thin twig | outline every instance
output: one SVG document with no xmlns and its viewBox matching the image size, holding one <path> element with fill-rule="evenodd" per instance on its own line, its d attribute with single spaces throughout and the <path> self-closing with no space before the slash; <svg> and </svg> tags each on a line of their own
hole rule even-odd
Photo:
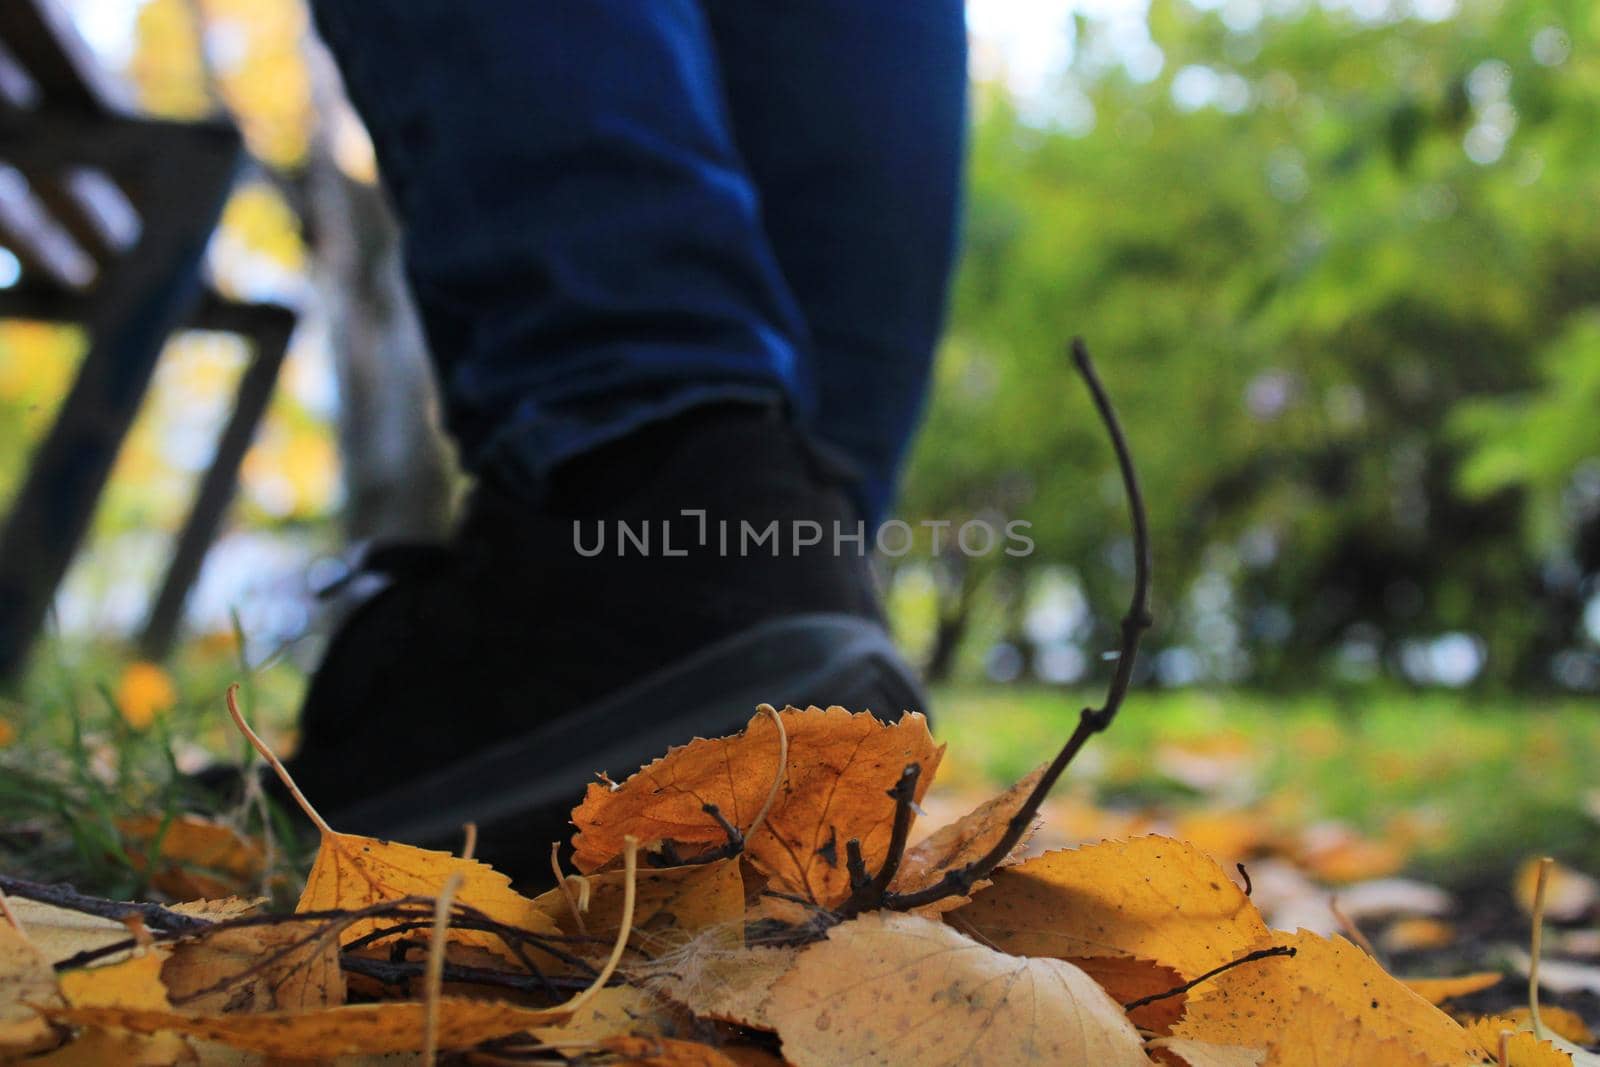
<svg viewBox="0 0 1600 1067">
<path fill-rule="evenodd" d="M 551 989 L 578 991 L 589 988 L 592 978 L 577 976 L 544 976 L 445 963 L 442 973 L 444 980 L 454 983 L 481 985 L 532 993 L 547 992 Z M 387 985 L 397 985 L 424 975 L 426 966 L 422 961 L 391 961 L 346 954 L 341 957 L 340 966 L 345 972 L 371 978 Z"/>
<path fill-rule="evenodd" d="M 584 934 L 588 933 L 580 901 L 575 895 L 562 869 L 559 855 L 561 842 L 552 842 L 550 856 L 552 869 L 558 886 L 567 904 L 575 926 L 580 933 Z"/>
<path fill-rule="evenodd" d="M 857 887 L 853 884 L 853 894 L 835 911 L 841 919 L 850 918 L 864 911 L 880 907 L 902 861 L 914 813 L 916 788 L 920 779 L 921 765 L 914 762 L 905 766 L 896 784 L 888 793 L 896 805 L 890 840 L 884 861 L 874 876 Z"/>
<path fill-rule="evenodd" d="M 768 715 L 775 725 L 779 739 L 779 747 L 777 767 L 773 782 L 763 805 L 744 832 L 744 837 L 747 842 L 761 827 L 776 802 L 787 775 L 789 744 L 786 728 L 782 721 L 781 713 L 770 704 L 761 704 L 758 709 L 758 713 Z"/>
<path fill-rule="evenodd" d="M 1276 946 L 1255 951 L 1223 964 L 1189 981 L 1168 990 L 1137 999 L 1122 1005 L 1125 1012 L 1130 1012 L 1140 1007 L 1165 999 L 1184 994 L 1196 986 L 1238 966 L 1263 959 L 1277 957 L 1294 957 L 1297 953 L 1297 949 L 1289 946 Z"/>
<path fill-rule="evenodd" d="M 1253 885 L 1251 877 L 1248 870 L 1243 862 L 1236 862 L 1235 866 L 1237 870 L 1244 882 L 1243 890 L 1244 894 L 1247 898 L 1251 897 L 1253 893 Z"/>
<path fill-rule="evenodd" d="M 1546 1039 L 1545 1028 L 1540 1017 L 1538 976 L 1542 945 L 1542 931 L 1549 874 L 1555 860 L 1547 856 L 1541 858 L 1538 864 L 1532 919 L 1528 991 L 1531 1027 L 1536 1040 L 1542 1041 Z"/>
<path fill-rule="evenodd" d="M 975 883 L 988 876 L 1022 840 L 1055 783 L 1091 737 L 1110 726 L 1131 684 L 1137 651 L 1142 634 L 1152 623 L 1149 607 L 1151 557 L 1144 501 L 1131 455 L 1121 426 L 1082 339 L 1073 339 L 1072 356 L 1112 442 L 1128 502 L 1134 542 L 1134 578 L 1130 606 L 1120 625 L 1121 643 L 1117 663 L 1104 704 L 1099 708 L 1084 707 L 1077 727 L 1020 808 L 1010 819 L 1005 833 L 985 855 L 964 866 L 947 872 L 940 880 L 920 891 L 886 894 L 882 906 L 896 910 L 908 910 L 967 893 Z"/>
<path fill-rule="evenodd" d="M 447 878 L 435 902 L 435 912 L 428 945 L 428 953 L 424 975 L 424 1037 L 422 1059 L 423 1067 L 436 1067 L 437 1061 L 439 1021 L 444 967 L 447 948 L 446 942 L 451 918 L 451 905 L 464 880 L 463 871 L 455 870 Z M 463 858 L 469 858 L 475 844 L 476 827 L 468 822 L 469 835 Z"/>
<path fill-rule="evenodd" d="M 597 994 L 607 983 L 615 972 L 624 954 L 631 936 L 637 889 L 637 863 L 638 839 L 631 835 L 624 835 L 624 896 L 617 940 L 607 961 L 590 987 L 558 1007 L 568 1012 L 575 1012 Z"/>
</svg>

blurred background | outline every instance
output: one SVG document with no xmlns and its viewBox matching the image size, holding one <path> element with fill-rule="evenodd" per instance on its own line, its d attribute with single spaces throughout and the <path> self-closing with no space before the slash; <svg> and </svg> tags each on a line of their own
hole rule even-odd
<svg viewBox="0 0 1600 1067">
<path fill-rule="evenodd" d="M 1592 775 L 1600 750 L 1600 81 L 1600 10 L 1581 0 L 969 0 L 974 90 L 966 243 L 935 391 L 897 513 L 904 520 L 1028 519 L 1038 549 L 1028 558 L 911 555 L 884 566 L 895 629 L 937 686 L 936 728 L 952 742 L 951 796 L 1021 773 L 1059 741 L 1104 670 L 1132 570 L 1125 508 L 1107 443 L 1063 354 L 1068 337 L 1086 336 L 1126 425 L 1151 511 L 1158 616 L 1124 720 L 1088 761 L 1056 817 L 1085 831 L 1180 822 L 1234 856 L 1275 849 L 1329 881 L 1428 869 L 1462 883 L 1503 873 L 1536 844 L 1583 864 L 1600 861 Z M 151 632 L 158 594 L 259 344 L 232 330 L 179 330 L 166 345 L 19 687 L 0 704 L 0 741 L 49 753 L 70 719 L 80 748 L 60 773 L 81 790 L 83 761 L 132 765 L 119 746 L 152 743 L 172 768 L 197 763 L 202 745 L 230 745 L 216 713 L 221 685 L 243 675 L 286 747 L 299 688 L 323 631 L 313 590 L 342 575 L 346 546 L 369 537 L 432 537 L 445 528 L 461 482 L 432 419 L 427 374 L 367 141 L 296 0 L 59 0 L 96 64 L 141 113 L 189 123 L 224 116 L 241 130 L 250 158 L 203 253 L 207 281 L 220 300 L 288 309 L 296 326 L 218 528 L 167 632 Z M 14 499 L 89 347 L 81 326 L 13 317 L 0 322 L 0 502 Z M 27 289 L 33 253 L 0 247 L 0 288 Z M 28 201 L 27 175 L 0 165 L 0 217 Z"/>
</svg>

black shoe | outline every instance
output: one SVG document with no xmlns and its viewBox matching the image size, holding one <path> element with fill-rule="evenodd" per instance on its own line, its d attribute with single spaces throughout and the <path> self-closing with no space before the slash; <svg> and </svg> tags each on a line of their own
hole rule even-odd
<svg viewBox="0 0 1600 1067">
<path fill-rule="evenodd" d="M 337 631 L 305 697 L 300 752 L 288 763 L 299 785 L 336 829 L 437 847 L 457 846 L 464 822 L 478 824 L 481 857 L 524 877 L 547 870 L 550 842 L 570 837 L 568 815 L 598 771 L 620 780 L 674 744 L 740 729 L 760 704 L 838 704 L 890 718 L 925 707 L 921 690 L 884 630 L 865 555 L 871 545 L 837 483 L 778 413 L 752 406 L 708 407 L 653 426 L 561 467 L 539 509 L 481 488 L 452 544 L 424 552 L 374 552 L 372 563 L 396 571 L 387 587 L 356 610 Z"/>
</svg>

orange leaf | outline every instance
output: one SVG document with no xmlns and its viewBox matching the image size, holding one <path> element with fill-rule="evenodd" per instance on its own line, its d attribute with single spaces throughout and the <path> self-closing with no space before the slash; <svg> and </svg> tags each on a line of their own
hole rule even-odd
<svg viewBox="0 0 1600 1067">
<path fill-rule="evenodd" d="M 886 854 L 896 804 L 887 795 L 906 765 L 915 762 L 923 766 L 917 797 L 933 778 L 944 749 L 934 745 L 923 716 L 911 712 L 889 725 L 868 714 L 833 708 L 785 709 L 781 714 L 790 747 L 777 802 L 746 843 L 745 855 L 774 881 L 774 887 L 828 905 L 842 901 L 851 893 L 845 860 L 847 841 L 859 838 L 869 870 L 877 867 Z M 577 827 L 574 863 L 582 872 L 598 871 L 620 855 L 625 834 L 647 842 L 674 841 L 684 852 L 708 849 L 724 843 L 727 834 L 703 808 L 712 803 L 731 824 L 745 831 L 764 804 L 778 773 L 779 733 L 770 716 L 759 713 L 740 734 L 716 740 L 698 739 L 647 765 L 616 789 L 594 783 L 572 817 Z"/>
<path fill-rule="evenodd" d="M 164 863 L 151 877 L 151 883 L 167 896 L 179 900 L 208 899 L 243 892 L 259 878 L 266 862 L 262 846 L 227 825 L 195 815 L 181 815 L 167 823 L 163 832 L 163 819 L 155 816 L 141 816 L 121 820 L 118 825 L 124 839 L 127 858 L 136 871 L 144 872 L 148 866 L 149 844 L 160 834 L 158 857 Z"/>
<path fill-rule="evenodd" d="M 1078 957 L 1067 960 L 1095 979 L 1116 1002 L 1124 1004 L 1173 989 L 1183 983 L 1183 977 L 1175 970 L 1152 961 L 1128 957 Z M 1139 1007 L 1129 1013 L 1129 1018 L 1140 1028 L 1160 1034 L 1170 1034 L 1174 1025 L 1184 1015 L 1187 993 L 1160 999 Z"/>
<path fill-rule="evenodd" d="M 1165 837 L 1152 836 L 1046 853 L 995 873 L 994 884 L 951 915 L 1004 951 L 1021 955 L 1058 957 L 1129 956 L 1157 961 L 1190 979 L 1249 951 L 1269 931 L 1253 904 L 1217 864 L 1194 847 Z"/>
<path fill-rule="evenodd" d="M 826 941 L 807 947 L 789 973 L 775 985 L 766 1009 L 781 1038 L 784 1057 L 799 1067 L 853 1063 L 931 1067 L 943 1065 L 1042 1063 L 1092 1064 L 1096 1067 L 1149 1067 L 1139 1036 L 1121 1009 L 1088 975 L 1062 960 L 1011 957 L 966 938 L 949 927 L 917 916 L 876 912 L 833 927 Z"/>
<path fill-rule="evenodd" d="M 655 1037 L 631 1036 L 619 1036 L 599 1042 L 601 1048 L 619 1057 L 616 1063 L 637 1065 L 637 1067 L 737 1067 L 736 1063 L 714 1048 L 700 1043 Z"/>
<path fill-rule="evenodd" d="M 208 931 L 174 946 L 160 973 L 173 1003 L 191 1012 L 210 1014 L 235 1012 L 256 1013 L 274 1010 L 308 1010 L 344 1003 L 345 983 L 339 962 L 337 929 L 324 922 L 298 922 Z"/>
</svg>

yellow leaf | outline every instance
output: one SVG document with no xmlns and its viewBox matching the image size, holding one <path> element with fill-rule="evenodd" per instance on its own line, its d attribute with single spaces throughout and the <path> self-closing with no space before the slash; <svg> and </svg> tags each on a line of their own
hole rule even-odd
<svg viewBox="0 0 1600 1067">
<path fill-rule="evenodd" d="M 481 911 L 495 921 L 533 933 L 558 933 L 554 924 L 532 900 L 513 891 L 508 877 L 477 861 L 461 859 L 449 853 L 324 830 L 318 853 L 295 911 L 299 912 L 359 908 L 411 895 L 434 897 L 453 873 L 463 876 L 455 901 Z M 451 941 L 478 945 L 493 951 L 504 951 L 503 943 L 495 933 L 451 927 Z M 349 925 L 339 936 L 343 945 L 393 922 L 367 918 Z"/>
<path fill-rule="evenodd" d="M 567 1046 L 599 1043 L 608 1038 L 620 1036 L 660 1036 L 667 1022 L 662 1016 L 660 1001 L 644 990 L 631 986 L 619 986 L 602 989 L 560 1026 L 534 1027 L 532 1034 L 542 1042 Z"/>
<path fill-rule="evenodd" d="M 825 941 L 807 948 L 787 975 L 776 983 L 766 1009 L 781 1038 L 784 1057 L 798 1067 L 855 1063 L 927 1066 L 1031 1063 L 1091 1064 L 1097 1067 L 1149 1067 L 1139 1036 L 1121 1009 L 1088 975 L 1062 960 L 1011 957 L 966 938 L 950 927 L 916 916 L 876 912 L 833 927 Z"/>
<path fill-rule="evenodd" d="M 955 821 L 937 830 L 906 851 L 891 888 L 896 893 L 908 893 L 930 887 L 939 881 L 947 871 L 963 867 L 983 857 L 1002 840 L 1008 831 L 1011 818 L 1019 812 L 1043 775 L 1047 766 L 1041 765 L 1014 785 Z M 971 896 L 950 896 L 916 911 L 929 917 L 957 908 Z M 974 883 L 974 891 L 991 883 L 987 879 Z"/>
<path fill-rule="evenodd" d="M 1232 969 L 1198 987 L 1174 1033 L 1220 1044 L 1262 1048 L 1291 1030 L 1303 989 L 1310 989 L 1342 1018 L 1359 1022 L 1365 1039 L 1380 1041 L 1393 1038 L 1406 1050 L 1417 1050 L 1428 1058 L 1423 1062 L 1453 1065 L 1474 1062 L 1477 1046 L 1454 1020 L 1382 970 L 1372 958 L 1342 938 L 1323 938 L 1305 930 L 1293 935 L 1275 934 L 1271 943 L 1295 948 L 1296 956 L 1261 959 Z"/>
<path fill-rule="evenodd" d="M 111 944 L 128 940 L 128 928 L 118 922 L 26 899 L 12 898 L 8 902 L 30 940 L 48 961 L 56 963 L 82 952 L 95 950 Z M 109 963 L 128 957 L 124 954 L 100 961 Z"/>
<path fill-rule="evenodd" d="M 859 838 L 868 869 L 875 869 L 886 855 L 896 803 L 886 795 L 909 763 L 921 764 L 918 798 L 935 775 L 944 748 L 935 745 L 922 715 L 911 712 L 889 725 L 868 714 L 832 708 L 785 709 L 781 715 L 790 746 L 780 794 L 764 821 L 746 843 L 745 855 L 781 889 L 826 905 L 839 903 L 851 894 L 845 859 L 848 840 Z M 674 841 L 686 854 L 724 844 L 727 834 L 703 806 L 713 803 L 732 825 L 745 831 L 765 803 L 778 772 L 779 732 L 771 717 L 762 712 L 739 734 L 716 740 L 696 739 L 641 769 L 616 789 L 594 783 L 572 817 L 580 832 L 574 837 L 574 864 L 584 872 L 600 870 L 621 854 L 624 835 L 646 842 Z"/>
<path fill-rule="evenodd" d="M 1267 1062 L 1277 1067 L 1328 1067 L 1371 1064 L 1386 1067 L 1455 1067 L 1475 1062 L 1471 1059 L 1438 1058 L 1398 1036 L 1383 1036 L 1362 1017 L 1351 1017 L 1313 990 L 1304 988 L 1282 1022 L 1282 1027 L 1269 1043 Z"/>
<path fill-rule="evenodd" d="M 158 665 L 145 661 L 134 661 L 124 669 L 115 692 L 116 706 L 126 722 L 136 730 L 144 730 L 153 723 L 157 715 L 170 710 L 176 703 L 177 695 L 169 674 Z"/>
<path fill-rule="evenodd" d="M 1005 952 L 1022 955 L 1059 957 L 1128 956 L 1157 961 L 1191 979 L 1248 951 L 1269 932 L 1254 905 L 1214 861 L 1190 845 L 1164 837 L 1152 836 L 1046 853 L 995 873 L 994 884 L 951 915 Z"/>
<path fill-rule="evenodd" d="M 344 1003 L 345 985 L 339 962 L 337 931 L 324 922 L 300 922 L 207 931 L 174 946 L 160 973 L 173 1004 L 192 1012 L 211 1014 L 234 1012 L 256 1013 L 274 1010 L 309 1010 Z"/>
<path fill-rule="evenodd" d="M 63 1002 L 55 974 L 49 961 L 22 932 L 0 916 L 0 1058 L 46 1048 L 56 1043 L 56 1037 L 46 1021 L 34 1010 L 33 1005 L 41 1007 L 60 1006 Z"/>
<path fill-rule="evenodd" d="M 141 1034 L 179 1034 L 223 1043 L 237 1048 L 280 1056 L 317 1060 L 336 1055 L 414 1052 L 422 1047 L 427 1005 L 413 1001 L 392 1001 L 380 1003 L 349 1005 L 306 1012 L 276 1012 L 212 1016 L 145 1009 L 112 1007 L 70 1008 L 47 1012 L 52 1018 L 75 1025 L 122 1028 Z M 543 1011 L 502 1002 L 446 997 L 440 999 L 438 1042 L 441 1049 L 462 1048 L 555 1022 L 569 1014 L 561 1008 Z"/>
<path fill-rule="evenodd" d="M 1386 928 L 1382 936 L 1382 945 L 1388 952 L 1415 952 L 1444 948 L 1454 943 L 1458 935 L 1453 924 L 1436 919 L 1424 917 L 1412 917 L 1397 920 Z"/>
<path fill-rule="evenodd" d="M 64 1017 L 75 1011 L 165 1011 L 171 1009 L 160 975 L 164 952 L 147 950 L 118 963 L 62 972 L 59 983 L 68 1007 L 46 1011 L 50 1017 Z M 146 1035 L 126 1032 L 114 1023 L 102 1024 L 83 1022 L 87 1030 L 60 1049 L 37 1061 L 43 1067 L 75 1067 L 79 1064 L 116 1064 L 128 1067 L 161 1067 L 190 1057 L 187 1043 L 177 1034 L 150 1032 Z"/>
<path fill-rule="evenodd" d="M 1500 972 L 1478 972 L 1461 976 L 1448 978 L 1402 978 L 1404 984 L 1430 1003 L 1437 1005 L 1454 998 L 1471 995 L 1499 984 L 1503 977 Z"/>
<path fill-rule="evenodd" d="M 1552 863 L 1547 878 L 1544 907 L 1544 915 L 1547 920 L 1557 922 L 1570 922 L 1583 918 L 1600 899 L 1600 884 L 1595 879 L 1558 863 Z M 1523 863 L 1518 869 L 1514 878 L 1514 891 L 1519 907 L 1531 916 L 1541 859 L 1531 859 Z"/>
<path fill-rule="evenodd" d="M 1572 1067 L 1573 1057 L 1547 1041 L 1540 1041 L 1530 1032 L 1521 1029 L 1510 1018 L 1486 1016 L 1473 1021 L 1466 1027 L 1483 1052 L 1493 1059 L 1498 1057 L 1502 1032 L 1510 1032 L 1506 1041 L 1507 1067 Z"/>
<path fill-rule="evenodd" d="M 1596 1037 L 1581 1016 L 1571 1010 L 1555 1005 L 1540 1004 L 1540 1019 L 1546 1031 L 1579 1045 L 1591 1045 L 1596 1043 Z M 1515 1023 L 1518 1029 L 1532 1030 L 1531 1011 L 1527 1006 L 1508 1009 L 1503 1016 Z"/>
</svg>

